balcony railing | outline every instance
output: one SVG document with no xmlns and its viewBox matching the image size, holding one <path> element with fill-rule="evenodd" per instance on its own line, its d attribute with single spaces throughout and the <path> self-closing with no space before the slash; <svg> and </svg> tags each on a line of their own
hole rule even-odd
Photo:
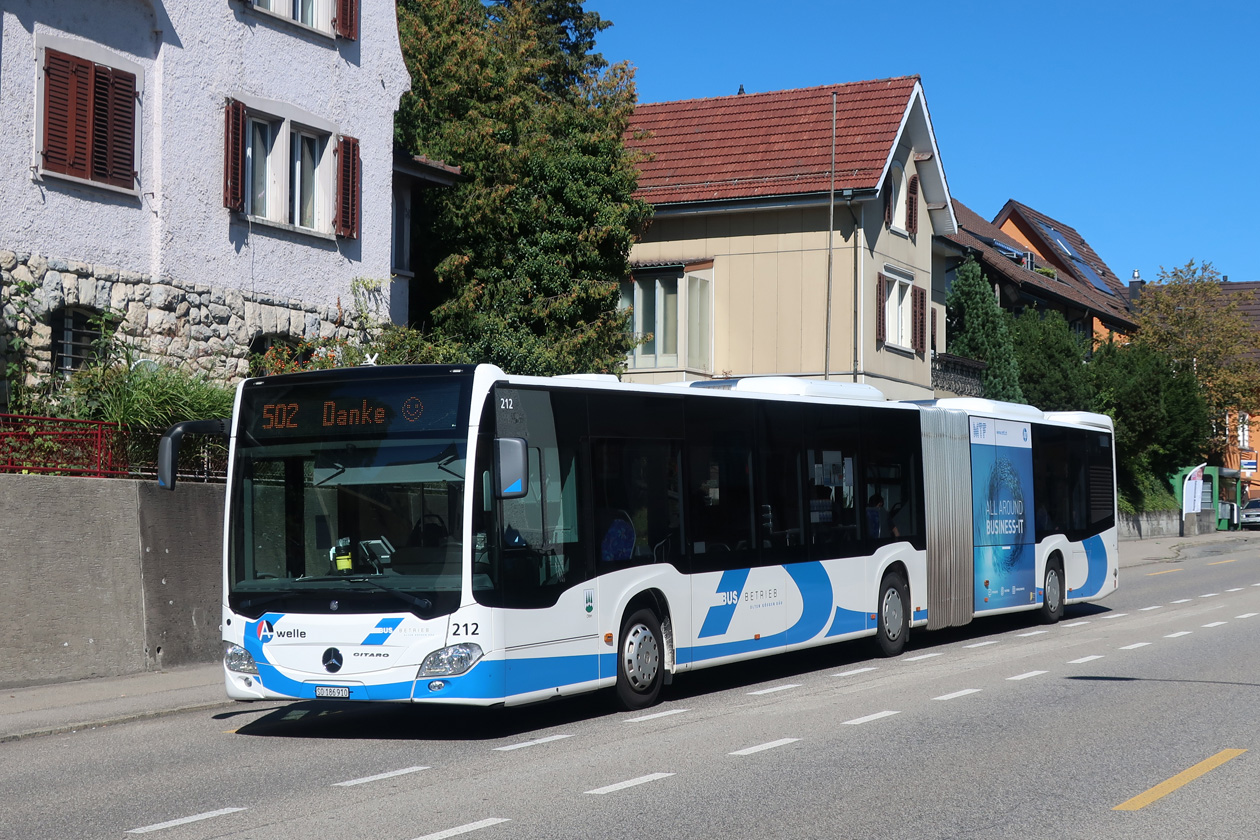
<svg viewBox="0 0 1260 840">
<path fill-rule="evenodd" d="M 932 360 L 932 389 L 937 396 L 956 396 L 983 397 L 981 374 L 988 367 L 987 363 L 959 356 L 943 353 L 935 353 Z"/>
</svg>

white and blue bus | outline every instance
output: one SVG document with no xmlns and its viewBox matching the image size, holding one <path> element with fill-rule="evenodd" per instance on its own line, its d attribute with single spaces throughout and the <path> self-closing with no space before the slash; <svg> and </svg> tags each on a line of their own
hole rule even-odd
<svg viewBox="0 0 1260 840">
<path fill-rule="evenodd" d="M 785 378 L 745 378 L 660 386 L 628 385 L 606 376 L 537 378 L 507 375 L 492 365 L 363 367 L 248 379 L 239 386 L 232 420 L 183 423 L 169 430 L 161 448 L 160 481 L 171 488 L 181 435 L 221 428 L 230 438 L 222 605 L 226 693 L 237 700 L 313 698 L 483 705 L 518 704 L 610 687 L 627 709 L 652 705 L 664 684 L 688 670 L 871 636 L 884 655 L 898 655 L 911 629 L 959 626 L 980 616 L 1029 610 L 1055 622 L 1068 604 L 1102 598 L 1118 586 L 1113 431 L 1109 417 L 1086 413 L 1045 413 L 1028 406 L 962 398 L 919 403 L 889 402 L 873 387 Z"/>
</svg>

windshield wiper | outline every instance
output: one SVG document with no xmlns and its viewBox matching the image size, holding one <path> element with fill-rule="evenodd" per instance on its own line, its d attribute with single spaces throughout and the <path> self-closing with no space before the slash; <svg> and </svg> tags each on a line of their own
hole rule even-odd
<svg viewBox="0 0 1260 840">
<path fill-rule="evenodd" d="M 414 596 L 393 587 L 384 585 L 368 577 L 362 576 L 346 576 L 326 575 L 324 576 L 300 577 L 295 581 L 313 581 L 324 582 L 339 581 L 364 583 L 386 592 L 421 610 L 428 611 L 433 608 L 432 601 Z"/>
</svg>

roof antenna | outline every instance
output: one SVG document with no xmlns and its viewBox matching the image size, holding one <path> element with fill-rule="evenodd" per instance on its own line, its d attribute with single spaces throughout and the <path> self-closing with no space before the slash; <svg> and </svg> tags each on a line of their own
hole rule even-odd
<svg viewBox="0 0 1260 840">
<path fill-rule="evenodd" d="M 741 83 L 737 95 L 743 95 L 745 92 L 744 87 Z"/>
</svg>

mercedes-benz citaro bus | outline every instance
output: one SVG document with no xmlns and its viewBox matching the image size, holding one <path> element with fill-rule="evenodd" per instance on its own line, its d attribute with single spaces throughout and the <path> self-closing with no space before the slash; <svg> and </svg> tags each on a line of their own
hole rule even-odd
<svg viewBox="0 0 1260 840">
<path fill-rule="evenodd" d="M 623 384 L 611 376 L 513 377 L 490 365 L 361 367 L 253 378 L 240 383 L 231 421 L 192 421 L 171 427 L 160 446 L 160 482 L 173 489 L 179 440 L 187 432 L 230 435 L 222 604 L 226 693 L 239 700 L 307 698 L 483 705 L 521 704 L 608 687 L 627 709 L 649 707 L 672 677 L 694 669 L 867 636 L 889 657 L 901 652 L 911 629 L 965 625 L 975 617 L 1028 610 L 1053 623 L 1068 604 L 1102 598 L 1118 586 L 1113 427 L 1106 416 L 963 398 L 914 403 L 887 401 L 875 387 L 779 377 L 728 379 L 654 386 Z"/>
</svg>

